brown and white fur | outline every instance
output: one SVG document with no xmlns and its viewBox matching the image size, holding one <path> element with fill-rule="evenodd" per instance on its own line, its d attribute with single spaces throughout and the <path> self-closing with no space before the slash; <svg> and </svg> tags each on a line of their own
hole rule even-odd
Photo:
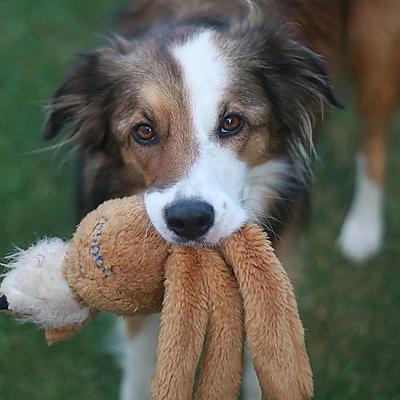
<svg viewBox="0 0 400 400">
<path fill-rule="evenodd" d="M 378 251 L 382 237 L 382 194 L 387 126 L 397 94 L 400 67 L 399 36 L 399 4 L 396 0 L 379 2 L 372 0 L 291 0 L 250 2 L 245 0 L 138 0 L 121 12 L 119 32 L 122 36 L 108 46 L 81 57 L 55 95 L 45 131 L 45 138 L 52 138 L 67 124 L 80 150 L 81 188 L 80 213 L 84 214 L 106 199 L 144 191 L 147 211 L 154 226 L 167 241 L 214 245 L 237 229 L 245 220 L 257 220 L 264 225 L 282 258 L 287 256 L 307 205 L 307 194 L 311 176 L 314 141 L 326 104 L 340 104 L 331 86 L 329 76 L 334 76 L 341 63 L 343 38 L 348 38 L 356 77 L 357 98 L 363 118 L 364 142 L 360 151 L 355 199 L 338 241 L 344 253 L 354 260 L 362 260 Z M 153 361 L 156 324 L 152 318 L 141 323 L 150 327 L 132 340 L 132 322 L 127 325 L 127 353 L 122 392 L 122 400 L 147 399 Z M 213 211 L 212 225 L 201 235 L 190 241 L 181 237 L 167 224 L 166 215 L 168 208 L 179 202 L 193 199 L 209 205 Z M 236 133 L 225 137 L 220 129 L 229 115 L 240 116 L 242 124 Z M 258 398 L 258 388 L 248 370 L 244 377 L 244 396 L 249 399 Z M 150 126 L 157 138 L 148 143 L 137 141 L 136 128 L 144 124 Z M 326 73 L 323 59 L 317 53 L 322 54 L 328 62 Z"/>
</svg>

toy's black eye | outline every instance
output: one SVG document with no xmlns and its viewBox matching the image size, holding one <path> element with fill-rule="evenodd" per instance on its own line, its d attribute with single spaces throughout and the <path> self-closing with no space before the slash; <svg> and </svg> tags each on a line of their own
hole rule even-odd
<svg viewBox="0 0 400 400">
<path fill-rule="evenodd" d="M 221 123 L 220 130 L 219 134 L 221 138 L 224 138 L 236 135 L 237 134 L 241 131 L 244 125 L 244 121 L 242 117 L 240 115 L 236 114 L 228 114 Z"/>
<path fill-rule="evenodd" d="M 159 138 L 155 131 L 150 125 L 144 124 L 138 124 L 133 127 L 132 131 L 132 135 L 136 142 L 141 145 L 151 145 L 157 143 Z"/>
</svg>

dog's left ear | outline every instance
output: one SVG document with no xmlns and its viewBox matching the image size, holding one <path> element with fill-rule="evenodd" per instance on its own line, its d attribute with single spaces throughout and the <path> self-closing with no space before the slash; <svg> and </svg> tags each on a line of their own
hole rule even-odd
<svg viewBox="0 0 400 400">
<path fill-rule="evenodd" d="M 251 60 L 251 70 L 270 101 L 273 114 L 278 125 L 283 131 L 309 141 L 313 137 L 314 130 L 322 121 L 324 110 L 328 104 L 338 107 L 344 107 L 330 81 L 323 58 L 308 48 L 298 40 L 296 34 L 290 27 L 278 26 L 272 22 L 248 27 L 241 34 L 241 49 L 244 54 L 249 54 L 246 59 Z M 248 49 L 253 49 L 250 54 Z"/>
<path fill-rule="evenodd" d="M 255 2 L 248 1 L 249 12 L 246 18 L 231 24 L 231 34 L 236 40 L 236 47 L 241 53 L 241 59 L 254 61 L 252 69 L 260 83 L 268 94 L 273 97 L 272 102 L 280 103 L 279 99 L 283 101 L 285 110 L 291 100 L 303 101 L 307 112 L 312 110 L 307 108 L 313 103 L 326 103 L 343 109 L 343 105 L 336 91 L 332 85 L 326 67 L 324 59 L 306 46 L 300 39 L 298 28 L 293 24 L 287 22 L 273 6 L 267 16 Z"/>
<path fill-rule="evenodd" d="M 305 64 L 304 79 L 307 81 L 320 92 L 327 102 L 336 107 L 344 109 L 343 103 L 336 90 L 331 83 L 330 78 L 327 71 L 326 64 L 323 58 L 312 51 L 308 48 L 299 44 L 298 45 L 303 54 Z"/>
</svg>

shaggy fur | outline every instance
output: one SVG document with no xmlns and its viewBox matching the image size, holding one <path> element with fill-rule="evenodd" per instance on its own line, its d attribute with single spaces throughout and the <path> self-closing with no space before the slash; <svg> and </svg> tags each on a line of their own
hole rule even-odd
<svg viewBox="0 0 400 400">
<path fill-rule="evenodd" d="M 173 47 L 191 40 L 205 31 L 211 32 L 212 40 L 231 67 L 225 104 L 234 104 L 247 115 L 248 126 L 241 137 L 230 139 L 231 150 L 251 169 L 278 160 L 285 164 L 285 173 L 280 175 L 276 186 L 264 188 L 264 192 L 272 192 L 272 196 L 261 195 L 254 202 L 253 186 L 249 191 L 250 205 L 257 203 L 257 208 L 263 210 L 256 216 L 261 219 L 273 242 L 279 237 L 295 205 L 305 197 L 310 179 L 313 150 L 313 134 L 321 121 L 326 103 L 339 104 L 327 77 L 322 59 L 298 41 L 293 27 L 282 24 L 281 19 L 274 15 L 255 12 L 239 23 L 233 14 L 230 23 L 224 15 L 224 24 L 207 23 L 200 17 L 196 25 L 186 20 L 172 20 L 166 25 L 161 24 L 159 12 L 163 9 L 157 1 L 148 4 L 149 9 L 157 9 L 145 33 L 129 41 L 119 39 L 108 47 L 83 56 L 55 94 L 51 112 L 45 130 L 45 138 L 52 138 L 67 124 L 84 154 L 83 181 L 83 214 L 108 198 L 149 189 L 165 188 L 182 175 L 191 161 L 188 157 L 197 151 L 192 141 L 187 99 L 182 91 L 182 73 L 172 54 Z M 173 137 L 162 155 L 154 149 L 137 149 L 129 138 L 129 131 L 145 103 L 153 105 L 149 111 L 156 119 L 162 116 L 158 130 L 173 132 Z M 169 122 L 171 128 L 162 128 L 161 121 Z M 241 202 L 246 209 L 246 198 Z M 192 11 L 196 15 L 196 2 Z"/>
</svg>

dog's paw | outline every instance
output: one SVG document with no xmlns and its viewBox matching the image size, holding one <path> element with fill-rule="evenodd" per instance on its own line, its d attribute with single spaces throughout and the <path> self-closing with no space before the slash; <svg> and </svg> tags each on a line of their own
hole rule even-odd
<svg viewBox="0 0 400 400">
<path fill-rule="evenodd" d="M 360 153 L 357 158 L 356 171 L 356 181 L 354 197 L 351 208 L 342 227 L 338 240 L 338 245 L 344 255 L 352 261 L 357 262 L 362 262 L 367 260 L 379 252 L 382 245 L 384 227 L 383 212 L 383 192 L 381 187 L 369 177 L 367 163 L 365 157 Z"/>
<path fill-rule="evenodd" d="M 366 216 L 350 212 L 345 221 L 338 239 L 338 245 L 344 255 L 353 262 L 362 262 L 367 260 L 378 253 L 382 246 L 383 232 L 383 220 L 379 214 Z"/>
<path fill-rule="evenodd" d="M 68 247 L 67 243 L 59 239 L 47 239 L 39 242 L 27 250 L 19 252 L 9 257 L 8 271 L 0 286 L 1 297 L 0 302 L 3 310 L 7 310 L 24 320 L 33 322 L 45 328 L 58 328 L 83 322 L 89 317 L 90 310 L 86 307 L 81 307 L 74 298 L 72 293 L 63 275 L 63 265 Z"/>
</svg>

